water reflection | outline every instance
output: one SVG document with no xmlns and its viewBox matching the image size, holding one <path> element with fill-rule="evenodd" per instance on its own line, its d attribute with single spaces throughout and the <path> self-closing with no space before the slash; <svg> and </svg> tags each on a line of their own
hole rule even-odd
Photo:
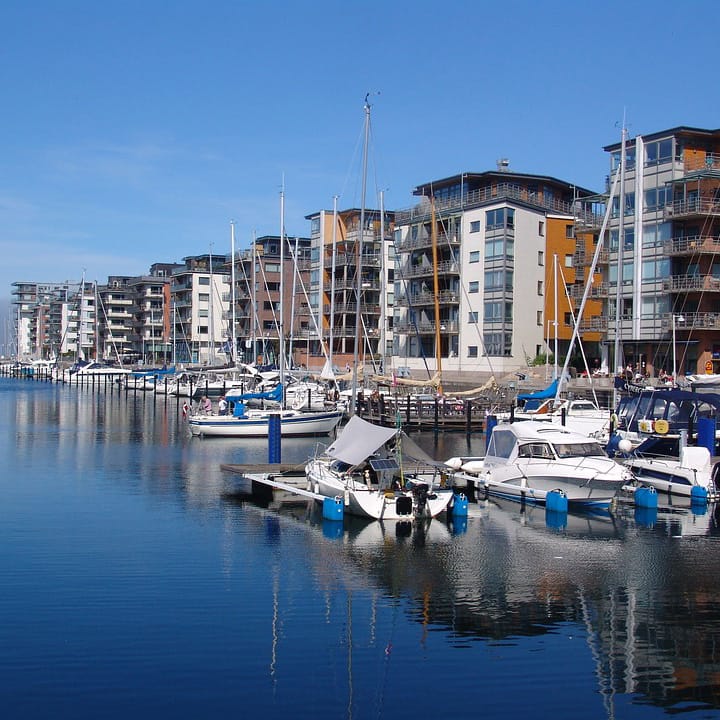
<svg viewBox="0 0 720 720">
<path fill-rule="evenodd" d="M 379 707 L 399 715 L 410 707 L 415 714 L 440 710 L 466 717 L 468 707 L 481 708 L 486 717 L 514 716 L 523 697 L 529 710 L 546 709 L 548 686 L 562 695 L 568 718 L 591 705 L 599 692 L 606 716 L 647 717 L 647 706 L 656 712 L 720 711 L 719 514 L 716 506 L 698 509 L 682 502 L 662 505 L 653 514 L 623 504 L 611 515 L 548 515 L 543 509 L 484 499 L 471 503 L 469 518 L 416 524 L 402 531 L 395 526 L 346 518 L 342 523 L 323 521 L 317 506 L 278 493 L 253 494 L 252 487 L 221 470 L 221 464 L 266 462 L 268 444 L 260 440 L 191 438 L 174 401 L 149 395 L 29 383 L 11 392 L 0 382 L 0 442 L 11 478 L 5 480 L 4 543 L 28 564 L 20 574 L 17 563 L 4 567 L 16 573 L 15 585 L 6 585 L 6 634 L 28 604 L 54 592 L 69 592 L 58 572 L 58 586 L 42 584 L 51 576 L 46 552 L 54 552 L 74 572 L 70 597 L 79 604 L 95 586 L 84 587 L 85 575 L 103 571 L 105 582 L 116 581 L 118 597 L 101 596 L 114 611 L 98 616 L 112 628 L 114 618 L 127 616 L 127 626 L 118 626 L 115 642 L 128 628 L 149 626 L 156 635 L 143 652 L 164 657 L 158 648 L 167 607 L 187 598 L 182 623 L 168 630 L 167 655 L 177 656 L 177 632 L 189 633 L 183 648 L 190 658 L 203 647 L 209 658 L 222 651 L 228 662 L 227 677 L 251 677 L 252 693 L 262 694 L 262 680 L 270 678 L 277 717 L 280 706 L 292 717 L 294 703 L 305 688 L 294 685 L 288 690 L 289 674 L 299 674 L 307 682 L 306 667 L 325 692 L 343 679 L 344 696 L 340 691 L 319 717 L 351 716 L 369 691 Z M 420 441 L 438 458 L 481 452 L 482 437 L 423 435 Z M 282 460 L 301 463 L 312 453 L 317 440 L 287 439 Z M 50 492 L 70 485 L 89 490 L 63 498 L 71 509 L 54 515 Z M 120 512 L 127 557 L 100 524 Z M 64 556 L 52 544 L 71 534 L 77 518 L 92 518 Z M 182 672 L 212 683 L 201 650 Z M 386 672 L 394 659 L 403 692 L 385 692 L 392 685 Z M 435 705 L 423 692 L 431 679 L 444 688 Z M 103 567 L 108 555 L 116 559 L 123 572 L 115 576 Z M 52 645 L 60 663 L 66 637 Z M 101 605 L 78 606 L 78 617 Z M 158 660 L 157 682 L 168 674 Z M 213 635 L 205 606 L 212 606 Z M 453 696 L 460 677 L 464 695 Z M 98 658 L 110 650 L 99 642 Z M 237 656 L 226 651 L 227 635 Z M 9 652 L 3 668 L 13 670 Z M 81 552 L 85 565 L 72 565 Z M 28 545 L 37 553 L 27 560 Z"/>
<path fill-rule="evenodd" d="M 718 572 L 718 509 L 713 506 L 705 512 L 692 512 L 691 507 L 661 506 L 655 523 L 638 522 L 628 506 L 611 515 L 568 515 L 561 528 L 542 509 L 489 499 L 473 505 L 463 533 L 453 533 L 452 523 L 437 521 L 413 526 L 409 534 L 395 532 L 395 528 L 348 518 L 342 523 L 323 521 L 314 505 L 277 503 L 269 511 L 279 519 L 303 524 L 315 549 L 309 554 L 326 568 L 330 553 L 343 560 L 332 565 L 360 575 L 388 596 L 412 599 L 407 616 L 426 627 L 443 628 L 457 648 L 479 641 L 521 646 L 524 638 L 581 632 L 595 666 L 597 685 L 613 715 L 612 698 L 618 694 L 643 696 L 646 702 L 676 709 L 690 703 L 693 707 L 720 708 L 720 636 L 717 612 Z"/>
</svg>

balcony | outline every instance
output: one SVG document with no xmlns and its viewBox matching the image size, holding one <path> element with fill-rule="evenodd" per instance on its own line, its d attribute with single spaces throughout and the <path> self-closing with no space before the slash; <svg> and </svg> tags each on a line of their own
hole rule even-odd
<svg viewBox="0 0 720 720">
<path fill-rule="evenodd" d="M 432 238 L 428 233 L 424 233 L 421 237 L 412 238 L 408 237 L 397 244 L 397 252 L 407 252 L 419 249 L 432 247 Z M 446 233 L 439 233 L 437 237 L 437 243 L 438 247 L 444 247 L 449 246 L 460 247 L 460 236 L 457 234 L 449 235 Z"/>
<path fill-rule="evenodd" d="M 565 202 L 560 200 L 545 198 L 542 194 L 531 191 L 525 186 L 507 182 L 479 188 L 473 191 L 464 193 L 463 197 L 457 196 L 443 200 L 435 199 L 435 213 L 461 212 L 466 209 L 509 201 L 518 202 L 556 214 L 575 216 L 578 212 L 573 203 Z M 424 202 L 409 209 L 396 211 L 395 216 L 395 227 L 421 221 L 430 218 L 432 211 L 430 202 Z"/>
<path fill-rule="evenodd" d="M 397 334 L 413 334 L 417 333 L 425 335 L 431 334 L 435 335 L 436 327 L 435 322 L 425 321 L 419 321 L 415 323 L 407 321 L 394 324 L 393 331 Z M 441 321 L 440 333 L 457 333 L 459 330 L 459 325 L 457 321 Z"/>
<path fill-rule="evenodd" d="M 663 280 L 663 290 L 671 292 L 720 292 L 720 278 L 709 275 L 676 275 Z"/>
<path fill-rule="evenodd" d="M 664 243 L 663 248 L 665 254 L 673 256 L 689 256 L 702 253 L 716 254 L 720 252 L 720 239 L 712 237 L 696 236 L 675 238 Z"/>
<path fill-rule="evenodd" d="M 434 275 L 433 264 L 427 264 L 425 265 L 418 265 L 407 268 L 403 268 L 400 273 L 402 278 L 414 278 Z M 451 261 L 438 263 L 437 269 L 438 275 L 450 274 L 459 275 L 459 266 L 457 262 Z"/>
<path fill-rule="evenodd" d="M 583 245 L 578 245 L 574 253 L 573 258 L 574 265 L 577 267 L 581 267 L 590 266 L 594 258 L 595 250 L 587 251 Z M 606 248 L 602 248 L 598 254 L 597 263 L 599 265 L 607 265 L 609 261 L 609 252 Z"/>
<path fill-rule="evenodd" d="M 720 313 L 704 312 L 688 313 L 684 312 L 679 316 L 676 315 L 675 328 L 676 335 L 679 336 L 685 331 L 700 330 L 720 330 Z M 665 333 L 672 334 L 672 315 L 665 315 L 662 319 L 662 328 Z M 682 317 L 682 321 L 678 318 Z"/>
<path fill-rule="evenodd" d="M 664 219 L 671 220 L 674 218 L 694 218 L 715 217 L 720 218 L 720 201 L 702 198 L 696 198 L 684 201 L 676 201 L 671 204 L 663 208 L 663 213 Z"/>
<path fill-rule="evenodd" d="M 396 297 L 395 304 L 399 307 L 407 307 L 434 306 L 435 302 L 435 297 L 433 293 L 429 292 L 412 293 L 409 297 L 404 296 Z M 438 304 L 442 305 L 453 304 L 458 304 L 460 299 L 458 292 L 446 291 L 441 291 L 438 297 Z"/>
<path fill-rule="evenodd" d="M 609 285 L 606 283 L 601 283 L 597 284 L 591 284 L 588 299 L 598 299 L 607 298 L 609 294 Z M 575 283 L 570 286 L 570 295 L 573 300 L 580 300 L 583 298 L 586 287 L 583 283 Z"/>
</svg>

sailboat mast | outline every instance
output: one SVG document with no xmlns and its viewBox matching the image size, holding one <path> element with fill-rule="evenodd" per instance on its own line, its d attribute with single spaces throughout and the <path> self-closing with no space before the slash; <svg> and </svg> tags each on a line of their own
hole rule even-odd
<svg viewBox="0 0 720 720">
<path fill-rule="evenodd" d="M 210 279 L 210 305 L 209 309 L 210 315 L 210 325 L 208 337 L 208 365 L 212 365 L 214 360 L 215 343 L 214 326 L 214 310 L 215 292 L 212 259 L 212 243 L 210 243 L 209 265 Z"/>
<path fill-rule="evenodd" d="M 441 330 L 439 300 L 438 254 L 437 239 L 437 232 L 434 193 L 431 193 L 431 238 L 433 262 L 434 311 L 435 327 L 435 342 L 436 369 L 442 378 Z M 442 394 L 442 385 L 440 380 L 437 390 L 438 394 Z"/>
<path fill-rule="evenodd" d="M 558 304 L 558 257 L 556 252 L 553 256 L 554 295 L 554 320 L 553 324 L 554 330 L 554 372 L 553 379 L 558 379 L 558 313 L 559 309 Z"/>
<path fill-rule="evenodd" d="M 332 240 L 331 273 L 330 300 L 330 317 L 329 340 L 329 350 L 328 354 L 330 369 L 333 370 L 334 319 L 335 313 L 335 279 L 336 267 L 337 245 L 337 228 L 338 218 L 337 203 L 338 197 L 334 195 L 333 202 L 333 217 Z"/>
<path fill-rule="evenodd" d="M 361 300 L 362 278 L 362 249 L 365 224 L 365 211 L 367 176 L 367 166 L 370 117 L 370 103 L 366 94 L 364 109 L 365 115 L 364 138 L 362 170 L 361 206 L 360 215 L 360 225 L 356 249 L 356 302 L 355 335 L 353 366 L 353 382 L 351 402 L 349 412 L 350 416 L 355 413 L 358 385 L 358 367 L 359 347 L 361 340 Z"/>
<path fill-rule="evenodd" d="M 284 275 L 285 271 L 284 262 L 285 238 L 284 217 L 284 178 L 280 195 L 280 277 L 279 300 L 279 321 L 278 325 L 279 357 L 280 381 L 284 388 L 285 350 L 284 343 Z M 284 390 L 283 391 L 283 407 L 284 405 Z"/>
<path fill-rule="evenodd" d="M 623 124 L 621 142 L 620 173 L 619 208 L 618 258 L 617 265 L 616 290 L 614 361 L 617 371 L 621 370 L 624 365 L 624 359 L 621 360 L 621 353 L 622 301 L 623 271 L 625 196 L 626 149 L 627 130 L 623 119 Z M 608 203 L 612 204 L 612 195 Z"/>
<path fill-rule="evenodd" d="M 237 367 L 237 347 L 236 324 L 236 306 L 235 295 L 236 289 L 235 266 L 235 225 L 234 220 L 231 223 L 231 343 L 232 341 L 231 357 L 234 367 Z"/>
<path fill-rule="evenodd" d="M 386 297 L 387 293 L 386 286 L 385 240 L 384 192 L 380 191 L 379 195 L 380 203 L 380 268 L 381 272 L 380 283 L 380 302 L 381 314 L 380 341 L 379 354 L 382 367 L 381 374 L 385 374 L 386 335 L 387 323 L 386 312 L 387 308 L 386 303 Z"/>
<path fill-rule="evenodd" d="M 251 272 L 252 284 L 251 293 L 252 303 L 251 330 L 252 348 L 253 356 L 252 361 L 254 364 L 258 357 L 257 349 L 257 317 L 256 288 L 257 284 L 256 279 L 257 275 L 256 262 L 256 243 L 257 239 L 255 230 L 253 231 L 252 250 L 252 268 Z"/>
</svg>

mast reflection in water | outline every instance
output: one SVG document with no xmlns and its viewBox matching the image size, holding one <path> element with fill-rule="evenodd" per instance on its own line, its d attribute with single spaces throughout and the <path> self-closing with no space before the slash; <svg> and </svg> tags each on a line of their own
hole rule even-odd
<svg viewBox="0 0 720 720">
<path fill-rule="evenodd" d="M 544 510 L 479 499 L 467 519 L 434 521 L 399 532 L 396 526 L 345 519 L 344 523 L 323 522 L 314 505 L 278 496 L 251 499 L 251 488 L 220 469 L 221 463 L 266 462 L 268 449 L 262 440 L 191 439 L 176 401 L 147 394 L 0 380 L 0 442 L 7 467 L 2 475 L 0 629 L 0 669 L 4 717 L 214 717 L 231 713 L 245 716 L 339 718 L 434 716 L 566 718 L 587 717 L 649 718 L 678 713 L 697 718 L 720 717 L 719 549 L 716 508 L 694 513 L 688 506 L 665 506 L 649 518 L 626 506 L 607 516 L 547 516 Z M 482 451 L 482 437 L 413 435 L 438 458 Z M 302 462 L 313 452 L 317 439 L 284 440 L 283 462 Z"/>
</svg>

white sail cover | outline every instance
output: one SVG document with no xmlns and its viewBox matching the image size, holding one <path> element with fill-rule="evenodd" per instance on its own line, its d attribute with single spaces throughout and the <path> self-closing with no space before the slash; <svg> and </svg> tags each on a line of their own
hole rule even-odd
<svg viewBox="0 0 720 720">
<path fill-rule="evenodd" d="M 389 428 L 377 426 L 362 419 L 358 415 L 353 415 L 337 439 L 328 448 L 326 454 L 333 458 L 353 466 L 358 465 L 395 436 L 398 431 L 394 428 Z"/>
</svg>

